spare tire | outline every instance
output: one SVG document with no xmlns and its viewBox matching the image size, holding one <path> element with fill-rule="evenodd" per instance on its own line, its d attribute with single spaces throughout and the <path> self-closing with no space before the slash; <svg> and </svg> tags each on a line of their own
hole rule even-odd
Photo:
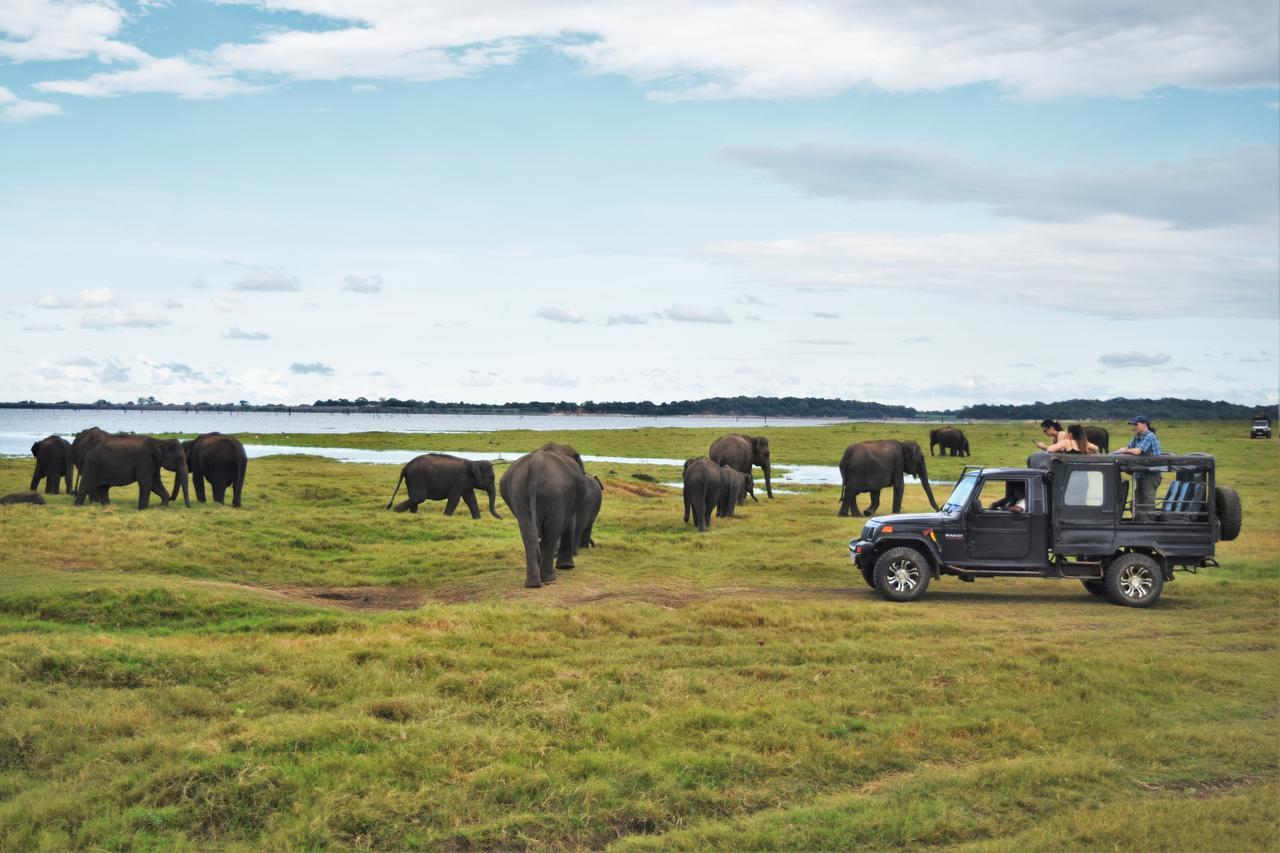
<svg viewBox="0 0 1280 853">
<path fill-rule="evenodd" d="M 1216 512 L 1220 525 L 1220 540 L 1225 541 L 1231 541 L 1237 538 L 1240 532 L 1242 523 L 1242 507 L 1239 495 L 1232 487 L 1215 487 L 1215 500 Z"/>
</svg>

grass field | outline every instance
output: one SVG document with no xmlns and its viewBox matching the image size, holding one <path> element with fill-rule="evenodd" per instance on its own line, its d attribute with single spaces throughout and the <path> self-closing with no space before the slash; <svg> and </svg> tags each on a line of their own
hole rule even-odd
<svg viewBox="0 0 1280 853">
<path fill-rule="evenodd" d="M 386 848 L 822 848 L 932 846 L 1003 850 L 1101 847 L 1142 850 L 1260 850 L 1280 847 L 1280 582 L 1277 442 L 1251 442 L 1240 424 L 1157 424 L 1168 450 L 1214 452 L 1221 482 L 1239 487 L 1246 511 L 1241 539 L 1219 546 L 1220 569 L 1179 576 L 1152 610 L 1111 606 L 1069 581 L 940 581 L 915 605 L 889 605 L 870 592 L 848 563 L 846 544 L 862 521 L 837 518 L 838 488 L 815 487 L 752 505 L 700 536 L 682 524 L 680 494 L 634 476 L 678 480 L 678 469 L 588 464 L 607 484 L 594 550 L 543 590 L 523 590 L 523 558 L 514 519 L 443 517 L 436 503 L 414 515 L 385 512 L 397 469 L 292 456 L 251 460 L 242 511 L 211 504 L 136 512 L 134 488 L 116 489 L 114 506 L 73 508 L 65 495 L 42 507 L 0 507 L 0 849 L 340 846 Z M 681 457 L 703 453 L 718 430 L 643 430 L 547 434 L 244 436 L 246 442 L 520 452 L 555 437 L 590 455 Z M 878 437 L 927 438 L 927 425 L 857 425 L 768 430 L 776 463 L 835 464 L 849 441 Z M 968 425 L 976 464 L 1019 464 L 1039 434 L 1031 424 Z M 0 494 L 26 488 L 30 460 L 0 460 Z M 962 460 L 933 460 L 934 479 L 954 479 Z M 909 488 L 907 509 L 926 509 L 921 491 Z M 1117 446 L 1128 430 L 1110 424 Z"/>
</svg>

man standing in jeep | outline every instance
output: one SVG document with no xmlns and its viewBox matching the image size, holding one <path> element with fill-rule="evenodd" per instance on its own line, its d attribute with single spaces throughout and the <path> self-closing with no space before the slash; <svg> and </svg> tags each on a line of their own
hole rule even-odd
<svg viewBox="0 0 1280 853">
<path fill-rule="evenodd" d="M 1126 448 L 1118 449 L 1115 453 L 1121 454 L 1154 456 L 1164 454 L 1155 431 L 1151 428 L 1149 419 L 1145 416 L 1138 415 L 1128 421 L 1133 428 L 1133 437 Z M 1154 509 L 1157 490 L 1163 476 L 1156 471 L 1143 474 L 1134 473 L 1135 498 L 1134 496 L 1134 518 L 1142 519 L 1148 516 Z"/>
</svg>

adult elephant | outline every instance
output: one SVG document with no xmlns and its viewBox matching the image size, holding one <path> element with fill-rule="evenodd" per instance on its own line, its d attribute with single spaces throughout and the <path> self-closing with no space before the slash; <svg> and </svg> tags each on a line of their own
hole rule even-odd
<svg viewBox="0 0 1280 853">
<path fill-rule="evenodd" d="M 878 509 L 881 489 L 892 486 L 893 490 L 893 514 L 901 511 L 905 475 L 912 475 L 918 478 L 933 509 L 938 509 L 928 478 L 923 452 L 915 441 L 874 440 L 851 444 L 846 450 L 839 465 L 842 477 L 840 516 L 858 515 L 857 494 L 871 492 L 871 504 L 865 515 L 874 515 Z"/>
<path fill-rule="evenodd" d="M 1099 452 L 1103 454 L 1109 453 L 1109 431 L 1105 428 L 1093 426 L 1085 426 L 1086 437 L 1089 442 L 1094 444 L 1099 448 Z"/>
<path fill-rule="evenodd" d="M 742 505 L 745 501 L 750 475 L 744 474 L 726 465 L 721 467 L 721 483 L 720 496 L 717 502 L 716 511 L 717 517 L 734 517 L 738 506 Z"/>
<path fill-rule="evenodd" d="M 429 453 L 417 457 L 404 466 L 387 507 L 391 509 L 401 484 L 406 484 L 408 498 L 395 506 L 395 511 L 416 513 L 419 505 L 426 500 L 447 500 L 444 511 L 445 516 L 453 515 L 460 499 L 464 501 L 474 520 L 482 517 L 474 491 L 479 489 L 487 494 L 489 512 L 496 518 L 503 518 L 495 510 L 496 488 L 495 474 L 492 462 L 485 460 L 468 460 L 447 454 Z"/>
<path fill-rule="evenodd" d="M 579 532 L 578 549 L 596 547 L 593 537 L 593 527 L 602 506 L 603 494 L 603 485 L 597 476 L 589 476 L 586 483 L 587 487 L 583 502 L 578 509 L 578 519 L 577 524 Z"/>
<path fill-rule="evenodd" d="M 93 426 L 79 432 L 73 440 L 71 447 L 72 460 L 77 472 L 77 480 L 75 491 L 79 492 L 79 479 L 85 457 L 90 450 L 111 434 L 97 427 Z"/>
<path fill-rule="evenodd" d="M 548 450 L 538 450 L 517 459 L 500 478 L 499 489 L 503 499 L 517 519 L 526 556 L 526 588 L 536 588 L 557 579 L 557 570 L 574 568 L 574 554 L 578 539 L 578 509 L 585 500 L 588 479 L 579 466 L 562 454 Z"/>
<path fill-rule="evenodd" d="M 228 486 L 232 487 L 233 497 L 232 507 L 240 508 L 243 487 L 247 465 L 247 455 L 241 442 L 236 437 L 215 432 L 200 435 L 195 439 L 182 442 L 183 447 L 197 499 L 200 503 L 206 502 L 204 483 L 208 480 L 213 492 L 213 500 L 220 504 L 225 504 L 225 493 Z M 168 500 L 177 500 L 179 481 L 175 475 L 175 482 Z"/>
<path fill-rule="evenodd" d="M 943 427 L 930 430 L 930 456 L 934 455 L 934 447 L 940 447 L 942 455 L 958 456 L 964 457 L 970 455 L 968 439 L 962 431 L 956 428 Z"/>
<path fill-rule="evenodd" d="M 731 434 L 719 438 L 711 445 L 708 455 L 710 460 L 720 465 L 726 465 L 751 477 L 752 465 L 761 467 L 764 473 L 767 497 L 772 498 L 771 483 L 771 459 L 769 443 L 767 437 Z M 750 479 L 748 486 L 748 492 L 753 500 L 757 500 L 754 493 L 754 480 Z"/>
<path fill-rule="evenodd" d="M 60 494 L 60 483 L 65 480 L 68 495 L 73 493 L 73 472 L 72 445 L 61 436 L 51 435 L 32 444 L 31 451 L 35 461 L 35 467 L 30 486 L 31 491 L 36 491 L 41 479 L 45 479 L 45 494 Z"/>
<path fill-rule="evenodd" d="M 109 504 L 107 490 L 111 487 L 137 482 L 139 486 L 138 509 L 146 509 L 153 492 L 161 498 L 163 505 L 167 505 L 169 498 L 162 485 L 160 471 L 164 469 L 177 472 L 185 505 L 189 507 L 187 459 L 182 444 L 176 439 L 159 439 L 147 436 L 119 435 L 109 436 L 90 449 L 85 457 L 75 503 L 81 506 L 88 495 L 96 495 L 100 503 Z"/>
<path fill-rule="evenodd" d="M 722 466 L 705 456 L 686 460 L 683 471 L 684 522 L 688 524 L 691 514 L 695 527 L 700 532 L 705 532 L 710 527 L 712 514 L 721 499 L 722 485 Z"/>
</svg>

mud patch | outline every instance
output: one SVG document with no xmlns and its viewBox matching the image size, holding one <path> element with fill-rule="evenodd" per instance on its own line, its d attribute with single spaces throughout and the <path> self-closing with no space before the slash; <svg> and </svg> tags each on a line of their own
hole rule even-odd
<svg viewBox="0 0 1280 853">
<path fill-rule="evenodd" d="M 630 482 L 613 479 L 608 479 L 603 482 L 605 494 L 647 498 L 661 497 L 669 493 L 661 485 L 638 482 Z"/>
<path fill-rule="evenodd" d="M 1188 795 L 1198 799 L 1203 799 L 1223 794 L 1236 789 L 1255 786 L 1268 781 L 1265 777 L 1255 775 L 1246 775 L 1238 777 L 1228 777 L 1212 779 L 1194 779 L 1155 783 L 1138 782 L 1138 787 L 1149 792 L 1167 792 Z"/>
<path fill-rule="evenodd" d="M 418 609 L 422 605 L 426 596 L 418 588 L 399 586 L 364 586 L 347 588 L 327 587 L 291 587 L 277 588 L 272 591 L 288 599 L 323 606 L 328 606 L 362 612 Z"/>
</svg>

